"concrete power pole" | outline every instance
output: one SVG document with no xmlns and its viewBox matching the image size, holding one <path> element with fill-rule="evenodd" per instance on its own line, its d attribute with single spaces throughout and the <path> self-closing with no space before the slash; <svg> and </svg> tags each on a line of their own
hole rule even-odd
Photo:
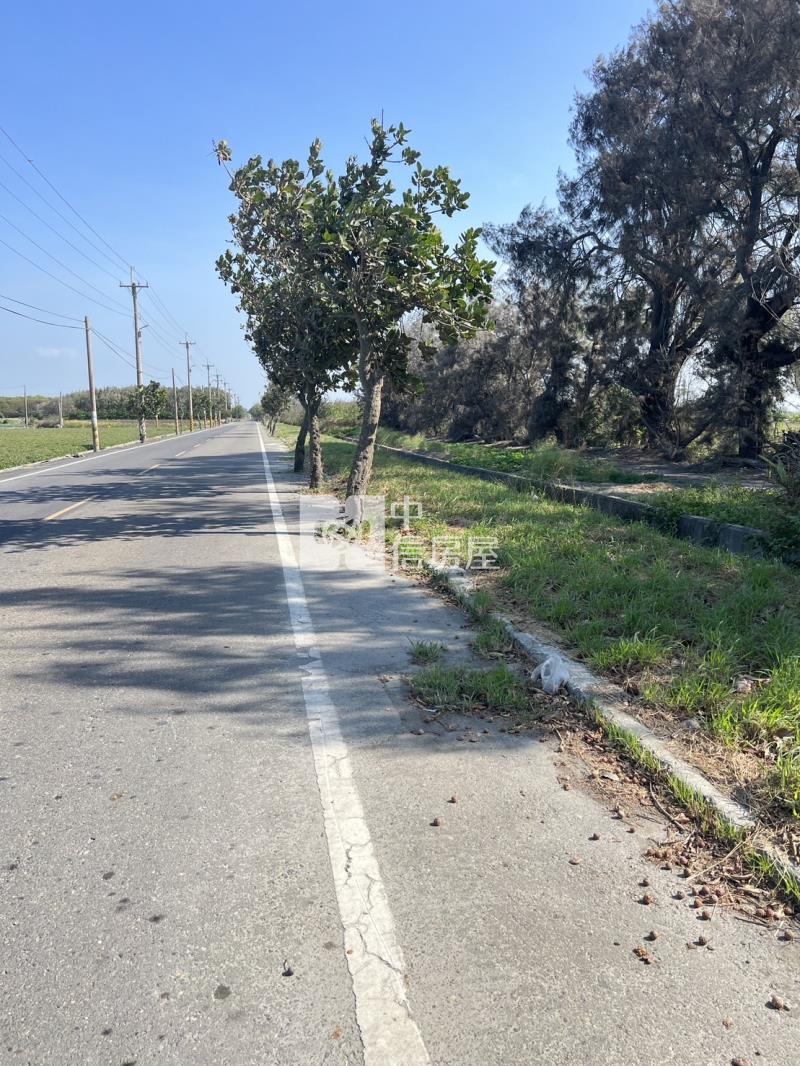
<svg viewBox="0 0 800 1066">
<path fill-rule="evenodd" d="M 216 375 L 216 390 L 217 416 L 218 423 L 221 423 L 221 398 L 219 385 L 220 379 L 219 372 Z"/>
<path fill-rule="evenodd" d="M 63 394 L 60 392 L 59 397 L 58 405 L 59 413 L 59 428 L 63 429 Z"/>
<path fill-rule="evenodd" d="M 28 408 L 27 395 L 27 386 L 25 385 L 23 386 L 24 398 L 24 425 L 26 429 L 29 428 Z"/>
<path fill-rule="evenodd" d="M 174 409 L 175 431 L 176 435 L 180 434 L 179 412 L 178 405 L 178 396 L 177 392 L 174 367 L 172 369 L 172 383 L 173 395 Z"/>
<path fill-rule="evenodd" d="M 190 431 L 194 430 L 193 400 L 192 396 L 191 373 L 191 362 L 190 347 L 196 343 L 187 339 L 183 342 L 177 342 L 186 349 L 187 380 L 188 402 L 189 425 Z"/>
<path fill-rule="evenodd" d="M 131 284 L 119 283 L 121 287 L 130 288 L 132 295 L 134 327 L 137 393 L 140 406 L 138 416 L 139 441 L 143 443 L 146 439 L 146 427 L 144 411 L 141 405 L 142 401 L 143 380 L 138 309 L 138 290 L 149 287 L 147 283 L 142 284 L 136 283 L 133 279 L 133 270 L 131 270 Z"/>
<path fill-rule="evenodd" d="M 91 326 L 88 316 L 84 319 L 86 343 L 90 407 L 91 414 L 92 438 L 93 449 L 96 453 L 100 448 L 99 433 L 96 404 L 96 398 L 94 378 L 94 371 L 91 344 Z"/>
<path fill-rule="evenodd" d="M 212 364 L 207 363 L 203 364 L 207 370 L 207 400 L 208 422 L 209 426 L 213 424 L 212 419 L 212 408 L 211 385 L 210 371 Z"/>
</svg>

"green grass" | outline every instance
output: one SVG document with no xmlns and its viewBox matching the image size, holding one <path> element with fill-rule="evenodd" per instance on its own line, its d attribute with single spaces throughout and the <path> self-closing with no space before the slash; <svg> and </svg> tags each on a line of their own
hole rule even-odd
<svg viewBox="0 0 800 1066">
<path fill-rule="evenodd" d="M 664 528 L 675 531 L 680 515 L 689 514 L 712 518 L 720 522 L 740 524 L 763 530 L 773 538 L 779 551 L 800 547 L 800 514 L 787 500 L 783 491 L 713 483 L 703 487 L 679 489 L 648 495 L 647 502 L 659 509 Z"/>
<path fill-rule="evenodd" d="M 90 451 L 92 447 L 91 427 L 88 423 L 68 422 L 63 429 L 36 429 L 0 428 L 0 469 Z M 135 422 L 114 422 L 100 422 L 99 428 L 101 448 L 138 440 L 138 430 Z M 164 418 L 158 431 L 153 424 L 148 426 L 148 439 L 173 434 L 174 424 Z"/>
<path fill-rule="evenodd" d="M 444 653 L 445 649 L 441 642 L 418 640 L 412 642 L 409 649 L 409 657 L 414 664 L 421 665 L 426 665 L 434 663 L 438 661 Z"/>
<path fill-rule="evenodd" d="M 501 486 L 378 453 L 370 491 L 387 495 L 389 503 L 406 495 L 423 504 L 424 516 L 413 524 L 415 532 L 426 539 L 446 533 L 497 538 L 500 569 L 478 612 L 487 618 L 494 604 L 546 623 L 591 665 L 616 679 L 635 681 L 648 701 L 680 718 L 696 717 L 710 733 L 764 757 L 762 787 L 774 808 L 800 816 L 800 572 L 775 560 L 759 560 L 698 547 L 643 524 L 627 523 L 596 511 L 530 497 Z M 353 446 L 326 438 L 324 445 L 326 468 L 337 486 L 349 467 Z"/>
<path fill-rule="evenodd" d="M 518 474 L 534 478 L 568 482 L 632 484 L 654 479 L 652 475 L 643 475 L 622 470 L 612 462 L 584 457 L 576 452 L 545 444 L 522 448 L 514 448 L 476 443 L 464 444 L 428 439 L 422 433 L 412 434 L 382 427 L 378 431 L 378 443 L 413 450 L 424 451 L 463 465 L 471 465 Z M 358 407 L 352 402 L 343 401 L 330 404 L 321 420 L 323 431 L 332 435 L 357 436 L 359 428 Z"/>
<path fill-rule="evenodd" d="M 524 681 L 505 666 L 501 665 L 487 670 L 433 666 L 419 672 L 410 679 L 411 690 L 421 702 L 437 710 L 465 713 L 485 711 L 492 713 L 508 713 L 519 719 L 530 719 L 536 716 L 536 702 Z"/>
<path fill-rule="evenodd" d="M 512 651 L 513 643 L 501 621 L 490 616 L 482 625 L 473 642 L 473 647 L 478 654 L 489 655 Z"/>
</svg>

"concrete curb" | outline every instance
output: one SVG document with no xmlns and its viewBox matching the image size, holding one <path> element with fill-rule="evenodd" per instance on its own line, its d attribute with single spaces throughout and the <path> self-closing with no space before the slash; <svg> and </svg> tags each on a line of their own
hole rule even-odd
<svg viewBox="0 0 800 1066">
<path fill-rule="evenodd" d="M 403 448 L 378 444 L 378 449 L 432 467 L 479 478 L 486 481 L 506 484 L 518 491 L 537 491 L 554 500 L 580 506 L 588 506 L 627 521 L 638 521 L 659 526 L 659 511 L 651 505 L 611 494 L 601 493 L 579 486 L 477 467 L 463 465 Z M 720 521 L 711 518 L 686 514 L 678 519 L 677 536 L 704 547 L 719 548 L 733 554 L 762 558 L 769 543 L 769 536 L 764 530 Z M 349 443 L 356 443 L 353 438 L 339 437 Z"/>
<path fill-rule="evenodd" d="M 507 617 L 493 612 L 491 617 L 500 622 L 517 650 L 521 652 L 536 665 L 551 655 L 558 655 L 568 666 L 570 677 L 565 687 L 570 695 L 587 709 L 596 713 L 652 756 L 663 771 L 700 796 L 714 813 L 728 826 L 737 831 L 755 831 L 760 825 L 752 812 L 723 793 L 696 768 L 670 751 L 666 743 L 641 721 L 628 712 L 629 702 L 619 687 L 594 674 L 583 664 L 571 659 L 561 647 L 547 642 L 553 636 L 544 630 L 537 635 L 518 629 Z M 800 895 L 800 866 L 776 846 L 753 841 L 751 846 L 754 852 L 768 862 L 777 879 L 792 886 L 795 895 Z M 431 570 L 468 609 L 471 605 L 475 584 L 462 570 L 433 566 Z"/>
</svg>

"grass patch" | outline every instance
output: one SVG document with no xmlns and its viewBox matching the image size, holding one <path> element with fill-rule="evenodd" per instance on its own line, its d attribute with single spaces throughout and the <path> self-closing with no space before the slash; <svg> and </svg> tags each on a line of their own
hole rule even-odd
<svg viewBox="0 0 800 1066">
<path fill-rule="evenodd" d="M 776 812 L 800 816 L 800 572 L 775 560 L 760 560 L 699 547 L 641 523 L 628 523 L 590 509 L 530 497 L 506 487 L 378 453 L 370 491 L 387 495 L 388 504 L 407 496 L 423 505 L 423 517 L 413 521 L 413 532 L 428 544 L 434 535 L 494 536 L 500 568 L 478 600 L 479 619 L 485 621 L 494 607 L 545 622 L 594 667 L 617 676 L 622 671 L 635 680 L 647 701 L 679 718 L 696 717 L 704 727 L 726 741 L 763 757 L 764 787 Z M 352 445 L 325 438 L 325 461 L 334 489 L 341 486 L 352 456 Z"/>
<path fill-rule="evenodd" d="M 0 469 L 88 451 L 92 449 L 91 425 L 87 422 L 70 422 L 62 429 L 38 428 L 34 429 L 14 428 L 0 428 Z M 111 421 L 99 423 L 101 448 L 138 440 L 138 427 L 135 421 Z M 158 431 L 154 426 L 148 426 L 148 439 L 171 435 L 175 432 L 173 423 L 163 419 Z"/>
<path fill-rule="evenodd" d="M 414 664 L 421 665 L 428 665 L 439 661 L 442 657 L 445 651 L 444 647 L 440 642 L 430 641 L 418 640 L 412 642 L 409 649 L 409 657 Z"/>
<path fill-rule="evenodd" d="M 502 622 L 494 618 L 489 618 L 483 624 L 480 631 L 473 641 L 473 647 L 478 654 L 486 655 L 510 652 L 514 646 Z"/>
<path fill-rule="evenodd" d="M 762 530 L 768 534 L 776 554 L 783 555 L 800 550 L 800 516 L 781 490 L 747 488 L 742 486 L 713 483 L 702 487 L 678 489 L 656 493 L 647 497 L 647 502 L 658 510 L 662 528 L 669 532 L 676 532 L 680 515 L 691 514 L 710 518 L 721 523 L 734 523 Z"/>
<path fill-rule="evenodd" d="M 441 711 L 474 713 L 484 711 L 495 713 L 506 713 L 520 719 L 529 719 L 536 716 L 536 705 L 526 683 L 504 665 L 487 670 L 433 666 L 414 675 L 410 682 L 413 694 L 426 705 Z"/>
</svg>

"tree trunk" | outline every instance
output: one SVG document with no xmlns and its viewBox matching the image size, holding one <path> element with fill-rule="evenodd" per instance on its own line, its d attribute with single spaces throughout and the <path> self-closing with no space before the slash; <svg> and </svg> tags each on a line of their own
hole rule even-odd
<svg viewBox="0 0 800 1066">
<path fill-rule="evenodd" d="M 359 438 L 350 473 L 347 488 L 347 496 L 360 496 L 366 494 L 372 470 L 377 433 L 380 417 L 382 392 L 386 373 L 371 366 L 369 338 L 363 325 L 359 323 L 360 346 L 359 365 L 359 376 L 363 397 L 363 413 Z"/>
<path fill-rule="evenodd" d="M 318 415 L 319 403 L 310 409 L 309 425 L 310 429 L 311 461 L 311 466 L 309 488 L 316 489 L 321 486 L 323 479 L 323 466 L 320 425 Z"/>
<path fill-rule="evenodd" d="M 640 407 L 641 419 L 645 435 L 645 444 L 647 449 L 668 451 L 673 438 L 670 396 L 667 388 L 662 387 L 650 388 L 640 399 Z"/>
<path fill-rule="evenodd" d="M 739 389 L 736 416 L 736 425 L 738 445 L 738 457 L 744 459 L 757 459 L 761 453 L 766 437 L 772 397 L 770 374 L 745 354 L 740 370 Z"/>
<path fill-rule="evenodd" d="M 299 429 L 294 452 L 294 472 L 302 472 L 304 468 L 305 458 L 305 448 L 309 425 L 308 422 L 308 409 L 304 404 L 304 416 Z"/>
</svg>

